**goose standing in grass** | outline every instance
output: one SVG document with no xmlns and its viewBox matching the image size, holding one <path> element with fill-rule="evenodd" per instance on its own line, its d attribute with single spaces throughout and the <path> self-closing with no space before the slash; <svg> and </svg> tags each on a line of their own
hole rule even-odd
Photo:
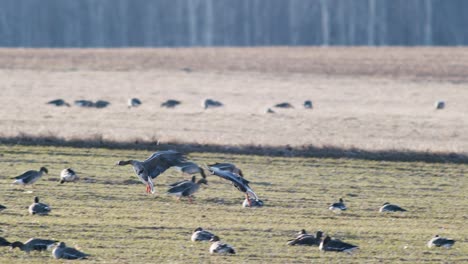
<svg viewBox="0 0 468 264">
<path fill-rule="evenodd" d="M 128 108 L 137 107 L 141 105 L 142 104 L 141 100 L 140 100 L 137 98 L 129 98 L 127 104 L 128 104 Z"/>
<path fill-rule="evenodd" d="M 359 248 L 358 247 L 358 246 L 343 242 L 339 240 L 332 239 L 328 236 L 324 237 L 326 238 L 323 238 L 319 246 L 319 249 L 323 251 L 333 251 L 351 253 Z"/>
<path fill-rule="evenodd" d="M 206 178 L 206 175 L 203 169 L 198 165 L 192 162 L 191 162 L 187 161 L 189 162 L 182 162 L 180 163 L 175 165 L 174 168 L 182 173 L 190 175 L 196 174 L 200 174 L 203 178 Z"/>
<path fill-rule="evenodd" d="M 346 207 L 342 198 L 341 199 L 340 197 L 339 202 L 334 203 L 329 206 L 329 210 L 331 210 L 335 212 L 338 211 L 343 211 L 347 210 L 347 207 Z"/>
<path fill-rule="evenodd" d="M 263 207 L 264 203 L 263 201 L 259 199 L 257 200 L 250 197 L 247 200 L 247 198 L 243 200 L 242 207 L 247 208 L 252 207 L 250 208 L 259 207 Z"/>
<path fill-rule="evenodd" d="M 317 231 L 316 235 L 307 234 L 305 230 L 303 229 L 299 235 L 294 239 L 288 240 L 287 246 L 288 245 L 292 245 L 290 246 L 297 245 L 298 245 L 319 246 L 321 242 L 323 233 L 322 231 Z"/>
<path fill-rule="evenodd" d="M 221 242 L 218 236 L 214 236 L 210 241 L 214 243 L 210 246 L 210 250 L 209 250 L 211 254 L 217 253 L 218 254 L 234 254 L 236 253 L 234 249 L 231 245 Z"/>
<path fill-rule="evenodd" d="M 0 237 L 0 247 L 5 246 L 11 246 L 11 243 L 4 238 L 2 237 Z"/>
<path fill-rule="evenodd" d="M 2 211 L 6 209 L 7 207 L 0 204 L 0 211 Z"/>
<path fill-rule="evenodd" d="M 52 100 L 46 103 L 49 104 L 57 106 L 65 106 L 70 107 L 70 104 L 65 101 L 62 99 L 55 99 L 57 100 Z"/>
<path fill-rule="evenodd" d="M 34 203 L 29 206 L 29 213 L 33 215 L 37 214 L 38 215 L 47 215 L 51 210 L 51 209 L 47 204 L 41 203 L 39 201 L 39 197 L 36 196 L 34 199 Z"/>
<path fill-rule="evenodd" d="M 385 212 L 404 212 L 408 210 L 402 208 L 397 205 L 391 204 L 387 202 L 385 202 L 381 208 L 379 210 L 380 213 Z"/>
<path fill-rule="evenodd" d="M 203 105 L 204 109 L 213 108 L 215 108 L 223 106 L 223 103 L 220 102 L 212 99 L 205 99 L 203 103 Z"/>
<path fill-rule="evenodd" d="M 291 104 L 287 102 L 282 102 L 284 103 L 279 103 L 275 105 L 274 106 L 274 107 L 279 108 L 294 108 Z"/>
<path fill-rule="evenodd" d="M 52 252 L 52 256 L 56 259 L 66 259 L 70 260 L 81 259 L 86 259 L 86 258 L 91 255 L 82 252 L 74 248 L 69 247 L 68 248 L 64 242 L 60 242 L 53 250 Z"/>
<path fill-rule="evenodd" d="M 34 238 L 30 239 L 24 243 L 18 241 L 11 243 L 11 249 L 18 248 L 21 250 L 29 253 L 31 251 L 43 251 L 52 249 L 53 245 L 58 242 L 57 240 L 53 240 Z"/>
<path fill-rule="evenodd" d="M 62 170 L 60 176 L 60 183 L 62 184 L 65 182 L 74 182 L 78 180 L 79 180 L 79 178 L 74 170 L 70 168 L 65 168 L 67 169 Z"/>
<path fill-rule="evenodd" d="M 191 241 L 195 242 L 198 241 L 210 241 L 215 235 L 209 231 L 202 229 L 204 228 L 199 227 L 195 229 L 191 237 Z"/>
<path fill-rule="evenodd" d="M 312 109 L 313 107 L 312 101 L 308 100 L 305 100 L 303 104 L 304 108 L 308 109 Z"/>
<path fill-rule="evenodd" d="M 197 192 L 199 189 L 201 184 L 206 184 L 207 186 L 207 180 L 203 178 L 199 180 L 196 183 L 196 178 L 197 177 L 193 176 L 191 181 L 183 182 L 169 189 L 167 193 L 171 195 L 174 195 L 178 197 L 178 201 L 182 197 L 188 197 L 189 201 L 192 202 L 193 194 Z"/>
<path fill-rule="evenodd" d="M 132 160 L 123 160 L 119 161 L 116 165 L 123 166 L 131 164 L 134 170 L 134 171 L 138 177 L 146 186 L 146 193 L 155 193 L 154 185 L 153 180 L 154 179 L 169 168 L 177 165 L 181 163 L 187 161 L 183 154 L 176 151 L 170 150 L 164 151 L 158 151 L 152 154 L 149 158 L 144 161 Z"/>
<path fill-rule="evenodd" d="M 160 104 L 162 105 L 159 106 L 169 108 L 173 108 L 179 105 L 180 103 L 181 105 L 181 102 L 177 100 L 170 99 L 166 101 Z"/>
<path fill-rule="evenodd" d="M 255 193 L 249 186 L 249 181 L 237 174 L 229 171 L 227 170 L 223 170 L 218 167 L 214 166 L 210 167 L 210 165 L 208 168 L 212 174 L 213 174 L 227 180 L 232 182 L 235 187 L 240 191 L 244 193 L 245 193 L 245 197 L 248 201 L 248 202 L 251 207 L 250 200 L 250 196 L 256 200 L 259 200 L 258 196 Z"/>
<path fill-rule="evenodd" d="M 14 177 L 15 181 L 14 180 L 13 184 L 20 184 L 24 186 L 27 185 L 31 185 L 35 183 L 38 179 L 42 177 L 43 174 L 47 174 L 48 172 L 47 168 L 43 167 L 41 167 L 39 171 L 31 170 L 27 171 L 20 175 L 16 177 Z"/>
<path fill-rule="evenodd" d="M 448 249 L 452 247 L 454 245 L 455 241 L 456 240 L 444 238 L 439 236 L 440 235 L 435 235 L 427 244 L 427 245 L 429 248 L 436 247 L 443 247 Z"/>
</svg>

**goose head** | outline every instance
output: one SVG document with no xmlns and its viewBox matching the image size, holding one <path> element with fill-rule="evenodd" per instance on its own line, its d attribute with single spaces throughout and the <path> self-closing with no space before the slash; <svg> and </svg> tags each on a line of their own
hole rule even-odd
<svg viewBox="0 0 468 264">
<path fill-rule="evenodd" d="M 122 161 L 118 161 L 115 165 L 123 166 L 126 165 L 131 164 L 132 160 L 126 160 L 128 161 L 120 160 Z"/>
<path fill-rule="evenodd" d="M 44 167 L 41 167 L 40 170 L 40 172 L 46 173 L 47 174 L 48 173 L 48 169 Z"/>
<path fill-rule="evenodd" d="M 18 241 L 11 243 L 10 248 L 12 250 L 15 248 L 20 248 L 20 249 L 24 247 L 24 244 L 21 242 Z"/>
<path fill-rule="evenodd" d="M 39 203 L 39 197 L 35 196 L 34 198 L 34 202 L 37 203 Z"/>
<path fill-rule="evenodd" d="M 193 231 L 195 232 L 199 231 L 203 231 L 203 228 L 202 227 L 198 227 Z"/>
<path fill-rule="evenodd" d="M 323 232 L 321 231 L 317 231 L 316 234 L 316 239 L 321 239 L 323 235 Z"/>
<path fill-rule="evenodd" d="M 202 178 L 203 179 L 198 180 L 197 184 L 199 185 L 202 184 L 208 185 L 208 183 L 206 179 Z"/>
<path fill-rule="evenodd" d="M 210 242 L 215 242 L 220 241 L 220 238 L 217 236 L 213 236 L 210 240 Z"/>
<path fill-rule="evenodd" d="M 343 203 L 343 199 L 341 197 L 339 200 L 340 203 Z"/>
</svg>

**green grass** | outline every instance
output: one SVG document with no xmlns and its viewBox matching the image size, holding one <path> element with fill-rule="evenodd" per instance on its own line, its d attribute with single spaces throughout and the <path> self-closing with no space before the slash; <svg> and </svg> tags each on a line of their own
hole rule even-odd
<svg viewBox="0 0 468 264">
<path fill-rule="evenodd" d="M 151 153 L 147 151 L 18 146 L 0 145 L 0 198 L 0 203 L 9 208 L 0 213 L 0 235 L 11 241 L 24 241 L 32 237 L 51 238 L 63 241 L 72 246 L 76 245 L 93 256 L 82 263 L 298 263 L 321 262 L 325 263 L 402 262 L 456 262 L 468 261 L 467 197 L 468 189 L 466 177 L 468 165 L 456 164 L 370 161 L 343 159 L 294 158 L 219 154 L 191 153 L 189 157 L 200 164 L 221 161 L 233 162 L 243 169 L 247 179 L 251 180 L 251 186 L 265 203 L 262 209 L 242 209 L 243 195 L 225 181 L 209 175 L 209 185 L 203 187 L 196 196 L 196 203 L 178 202 L 165 194 L 168 184 L 186 177 L 171 169 L 156 179 L 156 196 L 145 195 L 145 185 L 132 181 L 137 179 L 130 167 L 114 166 L 119 159 L 144 159 Z M 355 254 L 321 252 L 315 247 L 286 246 L 286 241 L 302 228 L 312 232 L 320 229 L 335 237 L 360 246 L 360 250 Z M 208 250 L 210 243 L 194 243 L 190 241 L 191 232 L 199 225 L 220 235 L 222 240 L 234 246 L 238 253 L 234 256 L 210 256 Z M 0 263 L 61 263 L 52 259 L 50 252 L 27 254 L 18 250 L 10 251 L 6 248 L 0 248 Z M 11 186 L 12 178 L 29 169 L 38 169 L 45 165 L 50 173 L 37 182 L 30 193 L 25 192 L 21 186 Z M 28 215 L 27 208 L 36 194 L 52 207 L 51 215 L 42 217 Z M 424 245 L 435 233 L 458 240 L 453 249 L 429 249 Z M 60 171 L 68 166 L 74 168 L 82 178 L 81 182 L 61 185 L 58 181 Z M 406 213 L 379 214 L 377 210 L 386 201 L 398 204 L 410 211 Z M 329 203 L 336 201 L 342 196 L 350 210 L 340 214 L 334 214 L 327 209 Z"/>
</svg>

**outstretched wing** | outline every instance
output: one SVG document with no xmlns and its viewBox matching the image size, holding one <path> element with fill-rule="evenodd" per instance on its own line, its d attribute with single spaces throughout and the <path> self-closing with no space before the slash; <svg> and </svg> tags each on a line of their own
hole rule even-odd
<svg viewBox="0 0 468 264">
<path fill-rule="evenodd" d="M 236 174 L 229 171 L 225 171 L 220 169 L 216 167 L 208 167 L 211 172 L 215 175 L 232 182 L 236 188 L 242 192 L 244 192 L 253 195 L 256 200 L 258 200 L 258 197 L 254 192 L 249 186 L 249 181 L 244 178 L 241 177 Z"/>
<path fill-rule="evenodd" d="M 180 163 L 185 161 L 185 158 L 183 154 L 176 151 L 170 150 L 165 151 L 159 151 L 152 154 L 148 159 L 143 162 L 143 166 L 147 169 L 148 175 L 152 178 L 156 178 L 160 174 L 167 170 L 167 169 Z"/>
</svg>

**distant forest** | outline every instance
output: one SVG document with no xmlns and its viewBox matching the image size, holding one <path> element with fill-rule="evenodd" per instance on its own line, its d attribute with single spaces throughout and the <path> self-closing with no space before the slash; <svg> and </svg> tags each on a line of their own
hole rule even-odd
<svg viewBox="0 0 468 264">
<path fill-rule="evenodd" d="M 467 45 L 468 41 L 468 0 L 0 0 L 0 47 L 147 47 L 213 46 L 332 45 Z"/>
</svg>

